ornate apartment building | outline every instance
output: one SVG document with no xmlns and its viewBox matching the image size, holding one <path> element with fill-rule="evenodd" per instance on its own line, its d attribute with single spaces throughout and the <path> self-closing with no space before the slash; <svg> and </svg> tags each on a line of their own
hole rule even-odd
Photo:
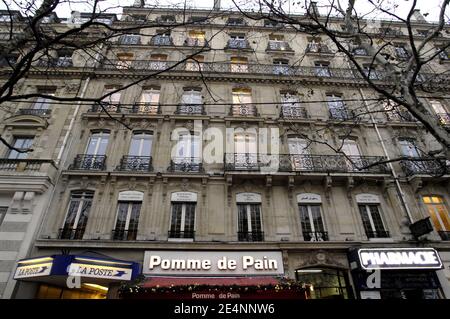
<svg viewBox="0 0 450 319">
<path fill-rule="evenodd" d="M 19 90 L 24 93 L 40 91 L 62 96 L 98 97 L 153 73 L 150 78 L 109 96 L 104 104 L 66 103 L 41 99 L 12 103 L 1 110 L 0 134 L 18 148 L 33 147 L 32 153 L 17 153 L 3 147 L 0 168 L 0 289 L 4 298 L 115 298 L 121 283 L 144 274 L 144 287 L 153 287 L 156 282 L 209 278 L 227 277 L 230 285 L 239 276 L 261 281 L 280 276 L 306 283 L 305 298 L 450 298 L 450 168 L 435 161 L 405 161 L 368 166 L 383 160 L 403 156 L 419 157 L 425 151 L 438 147 L 432 136 L 405 111 L 383 102 L 324 35 L 311 36 L 268 20 L 251 20 L 233 11 L 189 10 L 186 18 L 180 10 L 127 7 L 119 20 L 112 14 L 102 18 L 117 26 L 137 26 L 144 21 L 154 21 L 159 25 L 116 37 L 99 49 L 103 58 L 64 48 L 54 54 L 54 59 L 39 61 Z M 423 92 L 422 99 L 443 125 L 450 128 L 449 79 L 442 75 L 434 93 Z M 375 36 L 391 37 L 397 45 L 391 56 L 400 61 L 409 56 L 407 34 L 400 24 L 380 22 L 369 29 Z M 380 266 L 381 283 L 369 286 L 361 249 L 370 254 L 400 254 L 395 267 Z M 184 269 L 169 262 L 186 258 L 236 258 L 241 269 Z M 430 63 L 430 70 L 420 76 L 425 85 L 449 67 L 450 55 L 442 54 Z M 409 225 L 430 217 L 432 231 L 416 240 Z M 418 15 L 413 25 L 418 41 L 431 26 Z M 103 274 L 83 275 L 82 266 L 94 273 L 106 269 L 122 271 L 114 278 Z M 82 286 L 70 289 L 65 278 L 80 273 Z M 383 69 L 367 69 L 374 81 L 385 82 Z M 355 49 L 356 60 L 368 60 L 365 49 Z M 446 32 L 432 44 L 437 47 L 449 39 Z M 66 28 L 68 24 L 54 17 L 48 22 Z M 258 260 L 274 261 L 258 268 Z M 343 151 L 347 156 L 333 151 L 327 144 Z M 343 22 L 337 19 L 332 24 L 338 29 Z M 84 19 L 79 13 L 71 21 Z"/>
</svg>

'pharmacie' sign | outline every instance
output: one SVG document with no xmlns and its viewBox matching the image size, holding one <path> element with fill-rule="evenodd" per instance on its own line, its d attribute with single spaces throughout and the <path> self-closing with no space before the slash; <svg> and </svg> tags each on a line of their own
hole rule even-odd
<svg viewBox="0 0 450 319">
<path fill-rule="evenodd" d="M 359 249 L 358 253 L 360 264 L 363 269 L 442 269 L 442 262 L 436 250 L 432 248 L 378 248 L 376 249 Z"/>
<path fill-rule="evenodd" d="M 68 270 L 68 275 L 75 276 L 87 277 L 96 278 L 118 280 L 130 280 L 132 273 L 132 269 L 114 267 L 95 265 L 82 264 L 76 263 L 71 263 Z"/>
<path fill-rule="evenodd" d="M 143 274 L 201 275 L 209 275 L 213 276 L 222 275 L 277 275 L 284 274 L 282 256 L 281 252 L 277 251 L 252 252 L 248 251 L 243 252 L 219 251 L 145 251 Z"/>
</svg>

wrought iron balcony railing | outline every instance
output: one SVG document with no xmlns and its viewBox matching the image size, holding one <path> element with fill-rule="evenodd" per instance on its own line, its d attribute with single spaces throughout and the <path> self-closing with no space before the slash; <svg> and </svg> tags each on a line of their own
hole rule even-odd
<svg viewBox="0 0 450 319">
<path fill-rule="evenodd" d="M 124 114 L 137 114 L 154 115 L 161 114 L 161 110 L 160 105 L 156 104 L 148 103 L 137 103 L 130 106 L 123 105 L 119 104 L 105 104 L 102 109 L 101 105 L 95 105 L 91 106 L 89 112 L 94 113 L 101 113 L 107 111 L 111 116 L 115 113 Z"/>
<path fill-rule="evenodd" d="M 393 111 L 388 111 L 385 113 L 388 121 L 408 122 L 413 122 L 417 121 L 411 113 L 407 111 L 391 110 Z"/>
<path fill-rule="evenodd" d="M 438 113 L 436 114 L 440 124 L 443 125 L 450 125 L 450 113 Z"/>
<path fill-rule="evenodd" d="M 126 230 L 122 229 L 116 229 L 112 230 L 112 237 L 111 235 L 112 240 L 120 240 L 124 241 L 131 240 L 136 240 L 137 234 L 137 229 L 130 229 Z"/>
<path fill-rule="evenodd" d="M 77 240 L 81 240 L 85 231 L 85 230 L 84 226 L 83 228 L 75 228 L 77 229 L 69 228 L 63 228 L 59 229 L 58 238 L 59 239 L 66 239 Z"/>
<path fill-rule="evenodd" d="M 353 110 L 349 110 L 345 108 L 330 108 L 329 111 L 330 115 L 330 119 L 335 120 L 346 121 L 351 120 L 355 120 L 357 119 L 354 111 Z"/>
<path fill-rule="evenodd" d="M 45 117 L 50 116 L 51 113 L 51 109 L 19 109 L 17 112 L 18 115 L 32 115 L 41 117 Z"/>
<path fill-rule="evenodd" d="M 238 49 L 251 50 L 251 47 L 248 41 L 243 39 L 229 39 L 225 48 L 226 49 Z"/>
<path fill-rule="evenodd" d="M 238 241 L 251 242 L 257 242 L 264 241 L 264 232 L 260 231 L 250 231 L 252 232 L 245 231 L 241 231 L 239 232 L 238 233 Z"/>
<path fill-rule="evenodd" d="M 80 154 L 75 157 L 74 163 L 70 165 L 68 169 L 71 170 L 105 170 L 106 166 L 106 155 L 96 155 L 84 154 Z"/>
<path fill-rule="evenodd" d="M 299 118 L 304 119 L 308 118 L 306 109 L 305 108 L 300 106 L 282 105 L 282 108 L 280 113 L 280 117 L 283 118 L 290 118 L 290 119 L 294 118 L 299 119 Z"/>
<path fill-rule="evenodd" d="M 252 117 L 253 116 L 258 116 L 258 113 L 255 105 L 251 104 L 233 104 L 230 109 L 230 116 L 244 116 L 244 117 L 248 116 Z"/>
<path fill-rule="evenodd" d="M 23 172 L 34 171 L 41 171 L 42 164 L 46 164 L 54 165 L 52 160 L 34 159 L 18 159 L 0 158 L 0 170 L 5 171 L 11 171 L 18 172 L 25 171 Z"/>
<path fill-rule="evenodd" d="M 328 46 L 318 43 L 310 43 L 307 45 L 306 52 L 307 53 L 318 53 L 329 54 L 333 54 L 333 53 L 328 47 Z"/>
<path fill-rule="evenodd" d="M 122 158 L 119 165 L 117 166 L 116 170 L 121 171 L 136 171 L 149 172 L 153 170 L 152 163 L 152 157 L 150 156 L 136 156 L 126 155 L 122 157 Z"/>
<path fill-rule="evenodd" d="M 412 160 L 404 160 L 399 162 L 406 176 L 421 175 L 441 176 L 443 175 L 450 174 L 450 167 L 449 162 L 442 159 L 430 159 L 417 157 L 419 158 Z"/>
<path fill-rule="evenodd" d="M 184 46 L 195 47 L 208 47 L 209 45 L 208 41 L 204 39 L 194 38 L 186 38 L 184 42 Z"/>
<path fill-rule="evenodd" d="M 49 60 L 40 60 L 37 62 L 37 66 L 40 67 L 62 67 L 60 68 L 69 67 L 73 67 L 73 61 L 71 57 L 62 57 L 58 58 Z"/>
<path fill-rule="evenodd" d="M 173 230 L 169 230 L 168 233 L 168 238 L 172 238 L 187 239 L 195 239 L 195 231 L 185 231 Z"/>
<path fill-rule="evenodd" d="M 181 104 L 183 105 L 178 105 L 176 110 L 175 113 L 175 114 L 186 115 L 206 115 L 205 109 L 203 104 Z"/>
<path fill-rule="evenodd" d="M 173 42 L 172 38 L 169 36 L 162 36 L 156 35 L 158 36 L 154 36 L 150 41 L 150 45 L 159 46 L 170 46 L 174 45 Z"/>
<path fill-rule="evenodd" d="M 314 232 L 305 232 L 303 233 L 303 237 L 305 241 L 328 241 L 328 232 L 324 231 L 318 231 Z"/>
<path fill-rule="evenodd" d="M 268 44 L 266 51 L 293 51 L 291 47 L 289 46 L 288 42 L 278 41 L 269 41 Z"/>
<path fill-rule="evenodd" d="M 366 231 L 366 234 L 367 238 L 389 238 L 390 236 L 388 231 Z"/>
<path fill-rule="evenodd" d="M 246 153 L 225 153 L 225 163 L 224 167 L 225 171 L 268 171 L 295 172 L 343 173 L 364 174 L 389 174 L 389 170 L 386 164 L 383 163 L 377 164 L 387 158 L 379 156 L 354 156 L 334 155 L 320 155 L 298 154 L 268 154 Z"/>
<path fill-rule="evenodd" d="M 450 241 L 450 231 L 438 231 L 438 233 L 442 240 L 446 241 Z"/>
<path fill-rule="evenodd" d="M 135 103 L 131 108 L 130 113 L 141 114 L 153 115 L 162 114 L 161 109 L 159 104 L 145 103 Z M 123 109 L 120 111 L 124 111 Z"/>
<path fill-rule="evenodd" d="M 170 172 L 202 172 L 203 170 L 203 165 L 200 158 L 198 157 L 178 157 L 172 159 L 168 168 L 169 173 Z"/>
</svg>

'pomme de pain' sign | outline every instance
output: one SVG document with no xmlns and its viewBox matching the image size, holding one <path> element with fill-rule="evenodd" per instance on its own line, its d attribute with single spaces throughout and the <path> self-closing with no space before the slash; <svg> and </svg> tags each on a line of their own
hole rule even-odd
<svg viewBox="0 0 450 319">
<path fill-rule="evenodd" d="M 226 251 L 145 251 L 143 274 L 202 275 L 209 275 L 213 276 L 222 275 L 277 275 L 284 274 L 282 255 L 280 251 L 260 251 L 262 252 L 238 251 L 235 252 Z"/>
</svg>

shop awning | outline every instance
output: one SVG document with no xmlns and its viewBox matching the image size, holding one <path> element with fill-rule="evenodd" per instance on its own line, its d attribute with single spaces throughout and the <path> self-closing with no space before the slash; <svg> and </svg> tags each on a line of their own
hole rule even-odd
<svg viewBox="0 0 450 319">
<path fill-rule="evenodd" d="M 276 285 L 279 283 L 279 279 L 274 277 L 266 276 L 242 277 L 165 277 L 156 276 L 152 277 L 147 277 L 143 284 L 141 285 L 143 288 L 162 287 L 197 285 L 222 286 L 231 286 L 235 285 L 240 286 L 247 286 L 270 285 Z"/>
</svg>

